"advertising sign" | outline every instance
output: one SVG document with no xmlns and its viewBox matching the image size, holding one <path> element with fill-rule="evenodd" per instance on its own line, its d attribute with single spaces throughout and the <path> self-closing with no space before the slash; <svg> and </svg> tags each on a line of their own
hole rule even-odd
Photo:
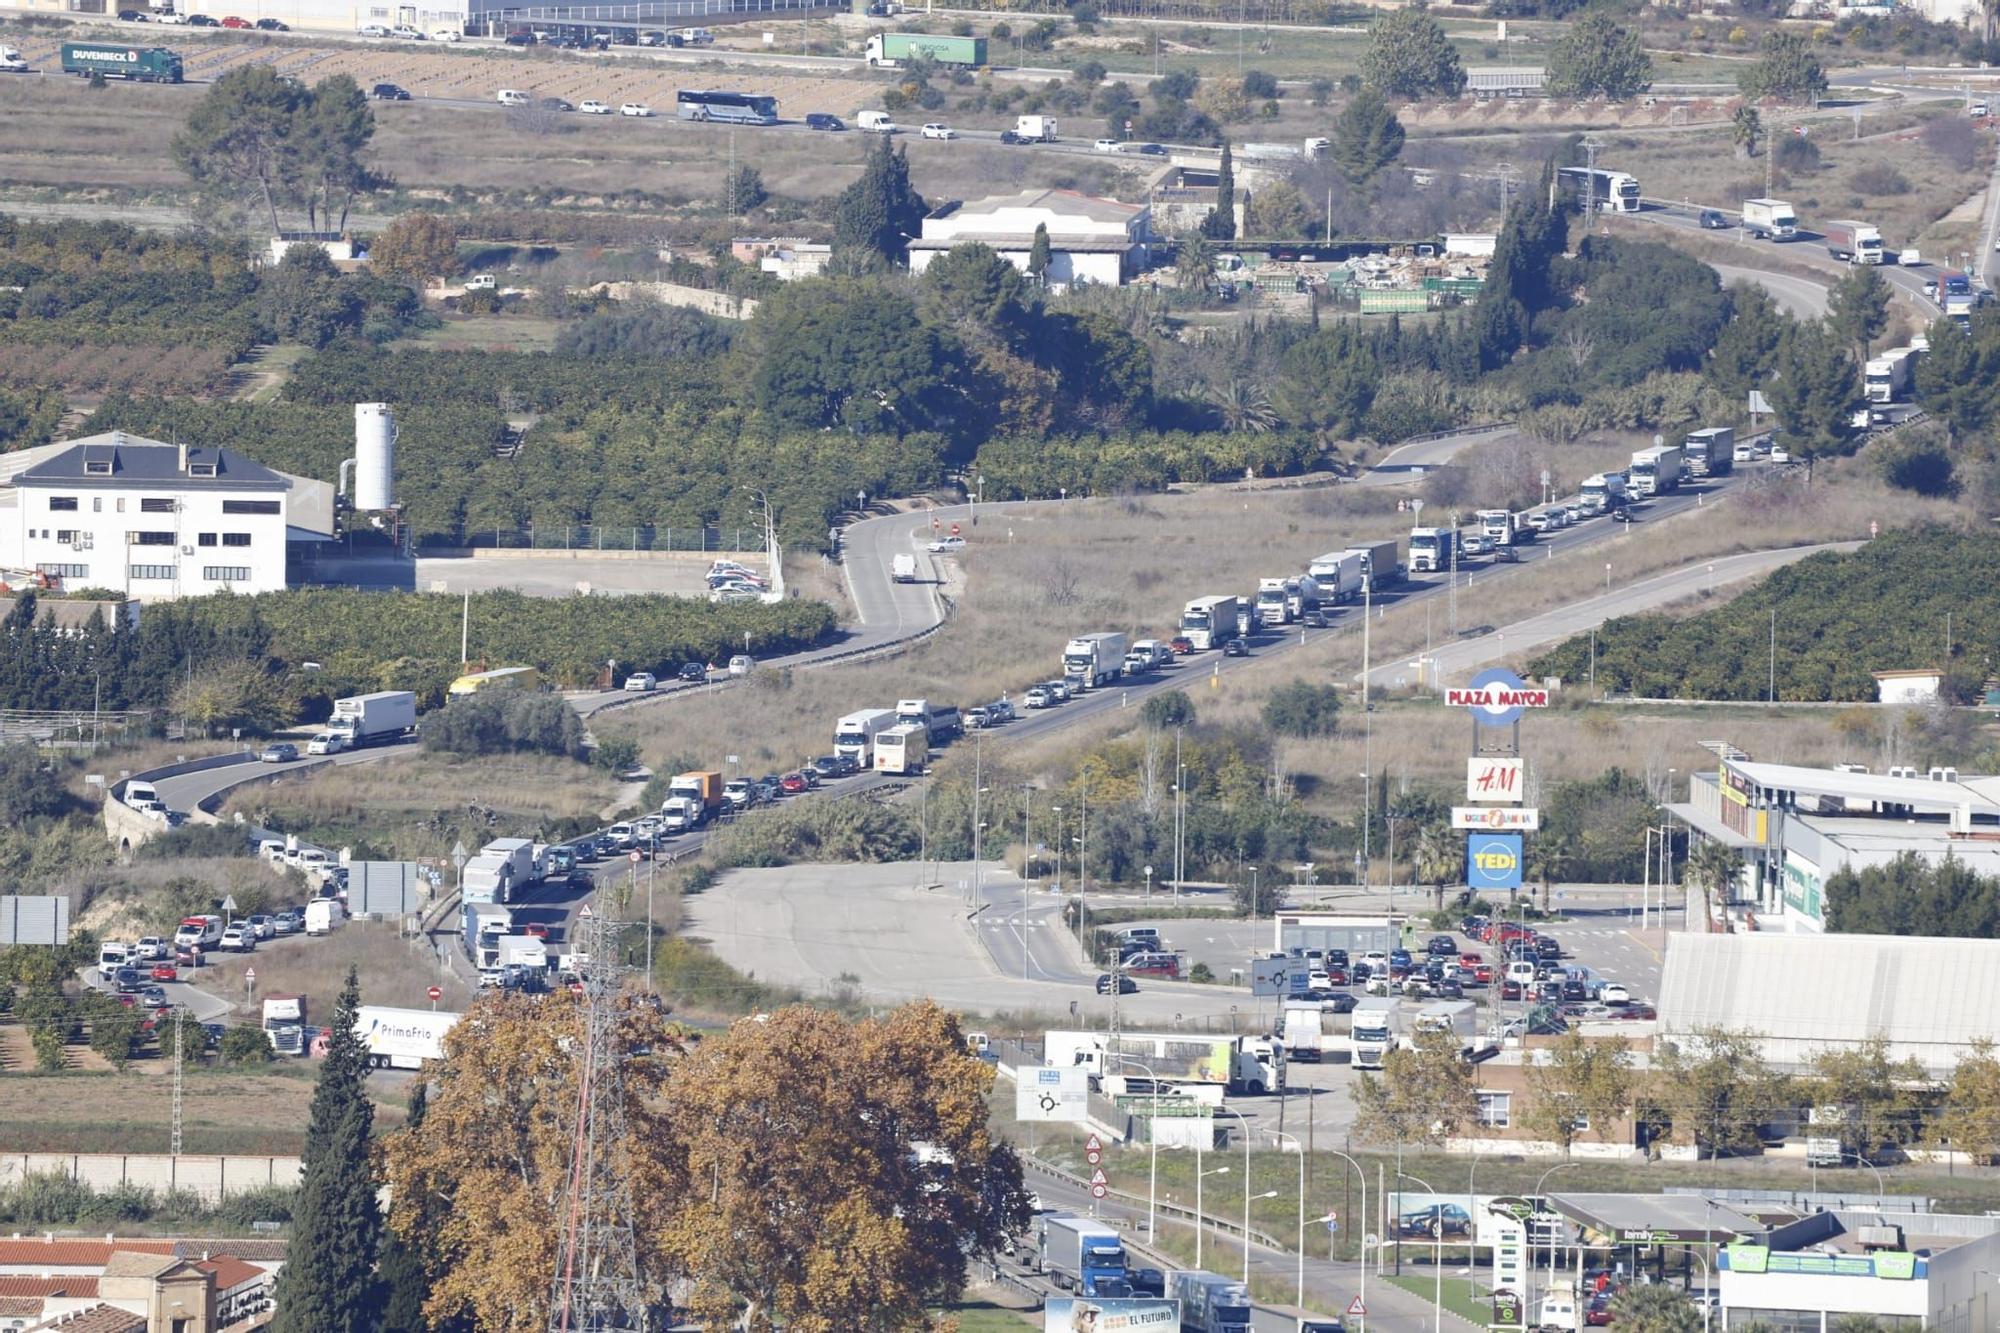
<svg viewBox="0 0 2000 1333">
<path fill-rule="evenodd" d="M 1467 886 L 1475 892 L 1482 890 L 1518 890 L 1523 882 L 1523 839 L 1519 833 L 1499 834 L 1473 833 L 1467 838 Z"/>
<path fill-rule="evenodd" d="M 23 945 L 60 946 L 68 943 L 70 927 L 70 900 L 67 895 L 0 895 L 0 945 Z"/>
<path fill-rule="evenodd" d="M 1089 1070 L 1084 1067 L 1025 1066 L 1016 1070 L 1016 1116 L 1021 1121 L 1060 1122 L 1078 1122 L 1087 1118 Z"/>
<path fill-rule="evenodd" d="M 1537 831 L 1539 827 L 1539 809 L 1513 806 L 1462 806 L 1452 808 L 1452 826 L 1455 830 L 1520 831 Z"/>
<path fill-rule="evenodd" d="M 1044 1307 L 1044 1333 L 1177 1333 L 1181 1327 L 1179 1300 L 1156 1298 L 1117 1298 L 1051 1297 Z"/>
<path fill-rule="evenodd" d="M 1521 801 L 1523 790 L 1524 761 L 1518 757 L 1476 757 L 1468 759 L 1466 797 L 1468 803 L 1517 803 Z"/>
<path fill-rule="evenodd" d="M 1529 686 L 1512 672 L 1502 668 L 1489 668 L 1474 675 L 1468 687 L 1446 689 L 1446 706 L 1466 707 L 1480 726 L 1505 727 L 1518 721 L 1524 709 L 1546 707 L 1550 702 L 1549 690 Z"/>
<path fill-rule="evenodd" d="M 1310 965 L 1305 959 L 1287 956 L 1280 958 L 1256 958 L 1251 961 L 1253 996 L 1264 997 L 1301 994 L 1308 989 Z"/>
</svg>

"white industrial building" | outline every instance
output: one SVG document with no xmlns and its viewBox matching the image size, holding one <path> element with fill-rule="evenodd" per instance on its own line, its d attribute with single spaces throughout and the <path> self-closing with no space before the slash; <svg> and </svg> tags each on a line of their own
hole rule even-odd
<svg viewBox="0 0 2000 1333">
<path fill-rule="evenodd" d="M 1715 909 L 1716 919 L 1740 930 L 1817 932 L 1825 929 L 1825 883 L 1840 871 L 1886 865 L 1907 852 L 1929 862 L 1951 857 L 1982 875 L 2000 876 L 2000 777 L 1961 776 L 1955 768 L 1894 767 L 1886 773 L 1871 773 L 1857 765 L 1822 768 L 1757 762 L 1732 747 L 1720 746 L 1717 771 L 1692 775 L 1688 800 L 1664 808 L 1690 830 L 1694 842 L 1715 842 L 1737 853 L 1742 868 L 1735 883 Z"/>
<path fill-rule="evenodd" d="M 1946 1078 L 1977 1040 L 2000 1042 L 2000 941 L 1897 936 L 1738 934 L 1670 934 L 1663 968 L 1656 1042 L 1697 1042 L 1702 1031 L 1718 1028 L 1755 1033 L 1761 1040 L 1763 1058 L 1771 1067 L 1790 1072 L 1802 1071 L 1820 1051 L 1854 1048 L 1876 1038 L 1884 1040 L 1891 1060 L 1916 1059 L 1932 1078 Z"/>
<path fill-rule="evenodd" d="M 964 203 L 944 204 L 922 220 L 921 236 L 908 243 L 911 272 L 921 273 L 934 257 L 960 244 L 983 242 L 1025 273 L 1038 227 L 1046 228 L 1051 256 L 1043 280 L 1056 289 L 1085 282 L 1118 285 L 1150 265 L 1150 208 L 1061 189 L 1040 189 Z"/>
<path fill-rule="evenodd" d="M 1926 704 L 1936 702 L 1939 698 L 1944 677 L 1942 672 L 1934 670 L 1897 670 L 1873 672 L 1873 678 L 1877 681 L 1878 702 L 1885 704 Z"/>
<path fill-rule="evenodd" d="M 10 580 L 64 590 L 100 587 L 142 602 L 227 591 L 255 593 L 285 588 L 289 543 L 326 540 L 333 532 L 333 494 L 324 483 L 273 471 L 231 450 L 163 442 L 116 431 L 0 456 L 0 563 Z"/>
</svg>

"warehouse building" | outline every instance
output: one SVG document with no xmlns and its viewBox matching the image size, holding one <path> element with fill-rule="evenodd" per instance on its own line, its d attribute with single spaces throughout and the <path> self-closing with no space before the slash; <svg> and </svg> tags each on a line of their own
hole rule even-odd
<svg viewBox="0 0 2000 1333">
<path fill-rule="evenodd" d="M 1915 1059 L 1933 1079 L 1945 1079 L 1977 1041 L 2000 1042 L 2000 941 L 1893 936 L 1768 934 L 1670 934 L 1660 992 L 1657 1042 L 1698 1044 L 1702 1032 L 1719 1028 L 1756 1034 L 1766 1063 L 1786 1072 L 1801 1072 L 1820 1052 L 1856 1048 L 1879 1037 L 1892 1060 Z"/>
<path fill-rule="evenodd" d="M 1074 190 L 1042 189 L 964 203 L 953 201 L 943 204 L 921 221 L 921 236 L 908 243 L 910 271 L 920 274 L 936 256 L 964 243 L 984 243 L 1025 272 L 1039 226 L 1047 230 L 1051 257 L 1043 280 L 1057 290 L 1081 283 L 1120 284 L 1150 265 L 1151 217 L 1149 207 L 1090 196 Z"/>
</svg>

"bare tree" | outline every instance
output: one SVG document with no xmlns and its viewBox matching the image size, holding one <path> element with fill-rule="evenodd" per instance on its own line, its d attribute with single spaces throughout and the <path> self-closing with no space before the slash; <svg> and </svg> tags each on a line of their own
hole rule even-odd
<svg viewBox="0 0 2000 1333">
<path fill-rule="evenodd" d="M 1041 581 L 1044 603 L 1056 606 L 1072 606 L 1079 600 L 1082 575 L 1066 554 L 1055 554 L 1042 564 Z"/>
<path fill-rule="evenodd" d="M 1565 352 L 1575 369 L 1581 370 L 1588 362 L 1594 350 L 1594 338 L 1584 329 L 1573 327 L 1563 333 L 1561 341 Z"/>
</svg>

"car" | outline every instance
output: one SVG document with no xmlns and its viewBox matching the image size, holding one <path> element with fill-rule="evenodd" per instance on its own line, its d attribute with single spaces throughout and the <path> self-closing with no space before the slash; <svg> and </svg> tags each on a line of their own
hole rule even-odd
<svg viewBox="0 0 2000 1333">
<path fill-rule="evenodd" d="M 303 913 L 295 909 L 286 909 L 273 915 L 273 920 L 276 933 L 281 936 L 295 934 L 303 929 Z"/>
<path fill-rule="evenodd" d="M 1161 156 L 1168 156 L 1168 149 L 1158 143 L 1146 143 L 1140 145 L 1134 150 L 1142 155 Z"/>
<path fill-rule="evenodd" d="M 753 786 L 756 800 L 760 803 L 767 804 L 776 799 L 782 792 L 782 779 L 776 774 L 768 774 L 757 779 Z"/>
<path fill-rule="evenodd" d="M 707 682 L 708 676 L 708 670 L 705 664 L 698 662 L 689 662 L 682 665 L 676 673 L 677 679 L 685 683 L 696 684 L 703 684 Z"/>
<path fill-rule="evenodd" d="M 187 16 L 186 22 L 189 26 L 200 27 L 220 27 L 221 25 L 219 21 L 205 14 L 192 14 Z"/>
<path fill-rule="evenodd" d="M 649 118 L 654 116 L 654 112 L 648 104 L 634 102 L 620 104 L 619 111 L 620 116 L 639 118 Z"/>
<path fill-rule="evenodd" d="M 188 16 L 169 11 L 156 14 L 152 16 L 152 21 L 163 24 L 178 25 L 185 25 L 188 21 Z"/>
<path fill-rule="evenodd" d="M 613 110 L 608 104 L 592 99 L 587 99 L 577 105 L 577 110 L 580 114 L 609 116 L 613 114 Z"/>
<path fill-rule="evenodd" d="M 966 729 L 973 730 L 982 729 L 989 725 L 991 719 L 989 710 L 983 706 L 974 706 L 964 710 L 961 718 L 962 724 Z"/>
<path fill-rule="evenodd" d="M 1714 209 L 1702 209 L 1699 214 L 1697 219 L 1699 227 L 1705 230 L 1715 230 L 1728 229 L 1731 224 L 1723 213 Z"/>
<path fill-rule="evenodd" d="M 1223 647 L 1224 656 L 1241 657 L 1248 657 L 1249 649 L 1247 644 L 1242 638 L 1233 638 L 1226 641 Z"/>
<path fill-rule="evenodd" d="M 261 763 L 281 763 L 295 761 L 300 757 L 297 746 L 288 742 L 278 742 L 266 746 L 259 756 Z"/>
<path fill-rule="evenodd" d="M 1565 1003 L 1582 1003 L 1588 1001 L 1589 997 L 1587 988 L 1581 980 L 1569 980 L 1561 983 L 1558 998 Z"/>
<path fill-rule="evenodd" d="M 1448 934 L 1438 934 L 1432 936 L 1427 943 L 1426 952 L 1433 957 L 1450 957 L 1459 953 L 1457 942 L 1453 936 Z"/>
<path fill-rule="evenodd" d="M 1392 969 L 1396 968 L 1407 969 L 1412 965 L 1413 960 L 1409 949 L 1397 948 L 1390 951 L 1387 956 L 1387 960 Z M 1368 955 L 1373 958 L 1375 954 Z"/>
<path fill-rule="evenodd" d="M 394 38 L 402 40 L 421 41 L 426 40 L 425 34 L 420 30 L 406 24 L 399 24 L 392 27 L 390 34 Z"/>
<path fill-rule="evenodd" d="M 1123 974 L 1104 973 L 1097 977 L 1095 986 L 1096 994 L 1109 995 L 1115 992 L 1119 995 L 1132 994 L 1140 989 L 1134 979 Z"/>
<path fill-rule="evenodd" d="M 387 38 L 390 34 L 389 28 L 384 25 L 371 23 L 362 25 L 357 28 L 358 35 L 374 38 Z"/>
<path fill-rule="evenodd" d="M 948 536 L 931 541 L 927 548 L 931 554 L 945 554 L 963 550 L 966 544 L 964 538 L 957 536 Z"/>
<path fill-rule="evenodd" d="M 747 655 L 738 654 L 731 657 L 727 665 L 727 669 L 730 675 L 734 677 L 747 676 L 755 667 L 754 659 Z"/>
<path fill-rule="evenodd" d="M 784 774 L 779 780 L 779 787 L 782 792 L 787 795 L 804 793 L 808 789 L 809 783 L 805 775 L 797 770 Z"/>
<path fill-rule="evenodd" d="M 1428 1206 L 1400 1215 L 1396 1221 L 1396 1233 L 1402 1236 L 1416 1236 L 1440 1239 L 1452 1235 L 1469 1235 L 1471 1231 L 1471 1215 L 1459 1205 L 1446 1203 Z"/>
<path fill-rule="evenodd" d="M 1017 715 L 1015 708 L 1009 700 L 1002 698 L 987 705 L 990 725 L 999 725 L 1016 719 Z"/>
<path fill-rule="evenodd" d="M 1127 1270 L 1127 1279 L 1134 1296 L 1148 1296 L 1163 1299 L 1165 1290 L 1165 1274 L 1161 1269 L 1150 1267 L 1140 1267 Z"/>
<path fill-rule="evenodd" d="M 1108 153 L 1117 153 L 1122 151 L 1123 145 L 1121 141 L 1111 138 L 1098 138 L 1093 145 L 1094 151 Z"/>
<path fill-rule="evenodd" d="M 622 686 L 623 692 L 652 692 L 657 686 L 657 679 L 651 672 L 634 672 L 628 676 Z"/>
<path fill-rule="evenodd" d="M 175 982 L 179 980 L 179 969 L 175 963 L 165 961 L 154 963 L 148 971 L 149 978 L 154 982 Z"/>
<path fill-rule="evenodd" d="M 1628 524 L 1638 521 L 1636 516 L 1629 506 L 1618 506 L 1611 511 L 1609 515 L 1613 522 L 1624 523 Z"/>
<path fill-rule="evenodd" d="M 1012 130 L 1004 130 L 1000 133 L 999 141 L 1002 145 L 1017 146 L 1028 145 L 1036 141 L 1027 136 Z"/>
<path fill-rule="evenodd" d="M 1194 646 L 1191 639 L 1184 636 L 1175 636 L 1169 640 L 1168 646 L 1171 653 L 1176 656 L 1191 655 L 1194 651 Z"/>
<path fill-rule="evenodd" d="M 120 22 L 141 23 L 149 22 L 151 17 L 147 12 L 131 10 L 118 11 L 117 17 Z"/>
<path fill-rule="evenodd" d="M 122 993 L 132 993 L 147 984 L 139 969 L 128 966 L 122 966 L 114 969 L 106 978 L 115 991 Z"/>
<path fill-rule="evenodd" d="M 256 914 L 246 918 L 246 924 L 254 930 L 258 939 L 275 937 L 276 929 L 274 918 L 267 914 Z"/>
<path fill-rule="evenodd" d="M 804 120 L 809 130 L 831 132 L 844 132 L 847 128 L 845 122 L 837 116 L 826 113 L 808 113 Z"/>
<path fill-rule="evenodd" d="M 1774 444 L 1770 449 L 1769 458 L 1773 464 L 1789 464 L 1792 460 L 1788 449 Z"/>
<path fill-rule="evenodd" d="M 226 951 L 247 952 L 254 949 L 256 940 L 255 929 L 239 921 L 225 928 L 218 947 Z"/>
<path fill-rule="evenodd" d="M 1038 684 L 1029 688 L 1022 697 L 1025 708 L 1040 710 L 1053 706 L 1054 699 L 1047 686 Z"/>
<path fill-rule="evenodd" d="M 253 23 L 238 16 L 225 16 L 220 21 L 220 26 L 226 29 L 239 30 L 253 29 Z"/>
<path fill-rule="evenodd" d="M 536 45 L 538 40 L 532 32 L 518 31 L 507 35 L 503 40 L 506 45 L 518 47 L 531 47 Z"/>
<path fill-rule="evenodd" d="M 1550 936 L 1538 936 L 1534 942 L 1535 957 L 1543 961 L 1559 961 L 1563 955 L 1559 942 Z"/>
<path fill-rule="evenodd" d="M 347 747 L 346 737 L 342 734 L 329 732 L 317 734 L 308 742 L 307 751 L 308 755 L 331 755 L 344 751 Z"/>
<path fill-rule="evenodd" d="M 375 84 L 371 90 L 371 97 L 376 100 L 399 101 L 412 100 L 412 94 L 397 84 L 389 82 Z"/>
<path fill-rule="evenodd" d="M 565 99 L 558 97 L 549 96 L 536 99 L 534 105 L 541 110 L 566 113 L 575 111 L 576 107 Z"/>
<path fill-rule="evenodd" d="M 1503 1001 L 1514 1000 L 1519 1000 L 1523 998 L 1523 990 L 1522 985 L 1519 981 L 1510 978 L 1502 981 L 1500 991 L 1500 997 Z"/>
<path fill-rule="evenodd" d="M 190 946 L 177 946 L 174 952 L 174 963 L 180 968 L 198 968 L 203 965 L 203 955 L 200 949 Z"/>
<path fill-rule="evenodd" d="M 159 985 L 148 985 L 138 992 L 140 1006 L 152 1010 L 161 1010 L 169 1007 L 170 1002 L 165 991 Z"/>
<path fill-rule="evenodd" d="M 1601 1002 L 1610 1005 L 1622 1005 L 1630 1003 L 1631 998 L 1629 989 L 1623 985 L 1614 983 L 1606 983 L 1599 991 L 1598 998 Z"/>
<path fill-rule="evenodd" d="M 810 762 L 810 769 L 822 779 L 833 780 L 846 775 L 839 756 L 831 755 L 814 757 Z"/>
</svg>

